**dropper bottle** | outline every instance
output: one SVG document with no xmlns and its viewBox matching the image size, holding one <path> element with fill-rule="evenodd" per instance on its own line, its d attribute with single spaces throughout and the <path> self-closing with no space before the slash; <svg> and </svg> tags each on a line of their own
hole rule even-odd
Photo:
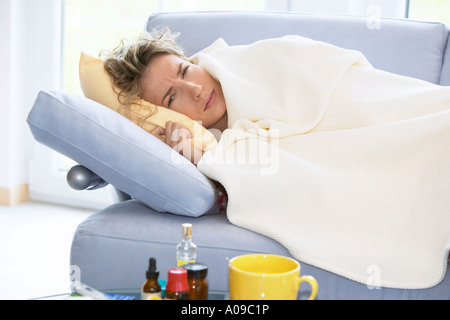
<svg viewBox="0 0 450 320">
<path fill-rule="evenodd" d="M 161 287 L 158 282 L 159 272 L 156 267 L 156 258 L 149 258 L 149 268 L 146 274 L 146 281 L 142 287 L 141 296 L 141 300 L 145 300 L 160 299 L 162 295 L 161 294 Z"/>
<path fill-rule="evenodd" d="M 196 251 L 197 247 L 192 241 L 192 224 L 188 223 L 184 223 L 182 226 L 182 238 L 181 242 L 177 246 L 177 252 L 176 256 L 177 260 L 177 267 L 181 266 L 188 263 L 195 263 L 197 256 Z"/>
</svg>

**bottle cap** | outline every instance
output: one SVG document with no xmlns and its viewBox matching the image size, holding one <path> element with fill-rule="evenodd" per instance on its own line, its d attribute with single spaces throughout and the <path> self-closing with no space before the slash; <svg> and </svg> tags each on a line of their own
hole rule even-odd
<svg viewBox="0 0 450 320">
<path fill-rule="evenodd" d="M 187 270 L 188 277 L 191 278 L 205 278 L 207 275 L 208 267 L 205 265 L 201 263 L 191 263 L 181 266 Z"/>
<path fill-rule="evenodd" d="M 147 279 L 157 279 L 159 276 L 159 271 L 156 267 L 156 259 L 152 257 L 152 258 L 149 259 L 149 268 L 146 274 Z"/>
<path fill-rule="evenodd" d="M 166 291 L 180 292 L 184 292 L 189 290 L 187 279 L 187 270 L 182 268 L 172 268 L 168 270 L 168 280 L 166 286 Z"/>
<path fill-rule="evenodd" d="M 188 223 L 184 223 L 183 225 L 182 223 L 182 237 L 185 238 L 191 238 L 192 234 L 192 224 Z"/>
</svg>

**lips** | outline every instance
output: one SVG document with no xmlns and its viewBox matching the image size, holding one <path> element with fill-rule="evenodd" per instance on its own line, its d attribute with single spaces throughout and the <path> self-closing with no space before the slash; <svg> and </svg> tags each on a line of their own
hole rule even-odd
<svg viewBox="0 0 450 320">
<path fill-rule="evenodd" d="M 206 100 L 206 102 L 204 110 L 205 111 L 211 107 L 214 103 L 216 98 L 215 90 L 213 90 L 208 96 Z"/>
</svg>

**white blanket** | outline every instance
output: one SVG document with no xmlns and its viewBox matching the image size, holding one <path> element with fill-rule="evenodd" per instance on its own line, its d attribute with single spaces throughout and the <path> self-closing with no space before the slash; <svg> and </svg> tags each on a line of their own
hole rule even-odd
<svg viewBox="0 0 450 320">
<path fill-rule="evenodd" d="M 229 198 L 227 215 L 231 223 L 269 236 L 284 245 L 297 259 L 362 283 L 377 287 L 424 288 L 435 285 L 441 281 L 446 271 L 450 234 L 450 87 L 444 87 L 374 69 L 361 53 L 295 36 L 260 41 L 248 46 L 227 46 L 222 39 L 195 57 L 197 63 L 220 81 L 226 99 L 230 129 L 225 131 L 217 147 L 205 153 L 198 167 L 204 174 L 222 183 L 227 190 Z"/>
</svg>

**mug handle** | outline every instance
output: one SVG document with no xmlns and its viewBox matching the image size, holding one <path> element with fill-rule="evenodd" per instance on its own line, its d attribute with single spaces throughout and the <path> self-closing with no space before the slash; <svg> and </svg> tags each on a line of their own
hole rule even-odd
<svg viewBox="0 0 450 320">
<path fill-rule="evenodd" d="M 307 300 L 313 300 L 316 298 L 318 291 L 318 284 L 315 278 L 311 276 L 307 275 L 300 277 L 297 280 L 297 286 L 299 291 L 300 287 L 300 286 L 302 282 L 306 282 L 309 283 L 312 289 L 312 290 L 311 294 Z"/>
</svg>

